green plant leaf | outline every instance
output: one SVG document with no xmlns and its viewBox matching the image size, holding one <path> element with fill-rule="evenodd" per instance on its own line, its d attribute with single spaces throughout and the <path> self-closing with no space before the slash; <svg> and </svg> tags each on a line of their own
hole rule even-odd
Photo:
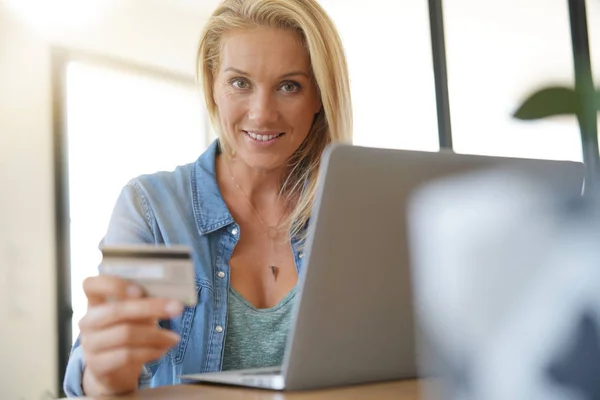
<svg viewBox="0 0 600 400">
<path fill-rule="evenodd" d="M 515 118 L 523 120 L 532 120 L 544 118 L 557 115 L 575 115 L 579 113 L 580 107 L 580 102 L 574 89 L 563 87 L 550 87 L 539 90 L 529 97 L 524 102 L 513 115 Z"/>
</svg>

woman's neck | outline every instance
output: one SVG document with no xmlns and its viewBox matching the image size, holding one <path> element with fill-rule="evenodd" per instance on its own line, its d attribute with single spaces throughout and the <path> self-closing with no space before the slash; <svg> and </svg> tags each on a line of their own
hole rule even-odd
<svg viewBox="0 0 600 400">
<path fill-rule="evenodd" d="M 280 195 L 281 184 L 284 171 L 282 169 L 267 171 L 251 168 L 240 159 L 227 157 L 220 154 L 217 158 L 217 173 L 221 178 L 221 182 L 230 181 L 235 190 L 239 190 L 241 195 L 245 196 L 255 209 L 272 209 L 283 205 Z"/>
</svg>

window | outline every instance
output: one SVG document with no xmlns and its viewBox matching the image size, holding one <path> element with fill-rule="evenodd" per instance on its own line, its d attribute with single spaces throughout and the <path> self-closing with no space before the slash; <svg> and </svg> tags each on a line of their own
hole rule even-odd
<svg viewBox="0 0 600 400">
<path fill-rule="evenodd" d="M 179 165 L 194 161 L 206 148 L 211 137 L 207 132 L 207 124 L 202 99 L 193 82 L 184 83 L 148 74 L 144 75 L 127 69 L 122 69 L 78 61 L 72 61 L 67 64 L 66 83 L 66 126 L 68 141 L 70 228 L 71 287 L 73 311 L 72 327 L 74 340 L 78 335 L 78 322 L 85 314 L 87 303 L 82 288 L 84 278 L 97 274 L 97 267 L 101 259 L 98 245 L 104 234 L 117 197 L 124 185 L 135 176 L 161 170 L 170 170 Z"/>
<path fill-rule="evenodd" d="M 457 152 L 479 154 L 582 161 L 582 154 L 579 130 L 575 117 L 561 117 L 532 122 L 519 121 L 510 117 L 527 96 L 542 87 L 553 84 L 573 86 L 573 63 L 568 6 L 568 1 L 529 0 L 525 2 L 518 0 L 487 2 L 475 0 L 456 0 L 444 2 L 448 80 L 454 148 Z"/>
<path fill-rule="evenodd" d="M 334 21 L 340 33 L 347 55 L 350 75 L 354 117 L 354 144 L 364 146 L 433 151 L 439 150 L 435 92 L 429 27 L 428 4 L 426 0 L 397 1 L 383 0 L 372 0 L 367 3 L 361 0 L 321 0 L 320 2 Z"/>
</svg>

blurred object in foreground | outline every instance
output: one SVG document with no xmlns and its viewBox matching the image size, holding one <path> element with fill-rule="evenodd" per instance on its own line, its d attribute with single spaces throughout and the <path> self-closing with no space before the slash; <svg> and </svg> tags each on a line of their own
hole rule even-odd
<svg viewBox="0 0 600 400">
<path fill-rule="evenodd" d="M 441 376 L 442 393 L 425 388 L 426 399 L 497 400 L 579 400 L 600 399 L 600 241 L 600 219 L 596 205 L 581 197 L 557 193 L 547 181 L 504 170 L 498 170 L 461 176 L 436 182 L 420 189 L 411 200 L 409 211 L 409 226 L 417 313 L 423 330 L 420 339 L 421 346 L 431 346 L 426 356 L 420 356 L 421 368 Z"/>
</svg>

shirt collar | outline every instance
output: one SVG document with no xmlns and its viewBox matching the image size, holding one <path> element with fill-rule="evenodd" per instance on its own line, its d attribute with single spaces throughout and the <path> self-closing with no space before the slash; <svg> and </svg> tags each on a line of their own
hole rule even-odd
<svg viewBox="0 0 600 400">
<path fill-rule="evenodd" d="M 192 188 L 194 210 L 199 229 L 201 234 L 208 234 L 234 222 L 233 218 L 226 205 L 221 194 L 217 181 L 216 172 L 216 158 L 220 151 L 219 142 L 217 138 L 198 159 L 194 164 L 191 180 Z"/>
<path fill-rule="evenodd" d="M 218 139 L 212 142 L 204 153 L 198 158 L 193 167 L 191 183 L 192 183 L 193 203 L 196 219 L 200 233 L 204 235 L 210 233 L 235 222 L 222 196 L 217 182 L 216 171 L 216 157 L 221 151 Z M 310 218 L 308 219 L 302 230 L 306 230 L 309 225 Z"/>
</svg>

